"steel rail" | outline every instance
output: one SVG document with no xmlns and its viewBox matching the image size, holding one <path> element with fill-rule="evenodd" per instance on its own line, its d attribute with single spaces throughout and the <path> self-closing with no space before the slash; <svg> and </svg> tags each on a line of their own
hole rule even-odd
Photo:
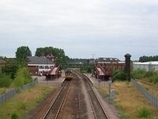
<svg viewBox="0 0 158 119">
<path fill-rule="evenodd" d="M 82 76 L 87 87 L 87 90 L 89 94 L 92 105 L 93 113 L 95 118 L 98 119 L 103 119 L 101 118 L 105 119 L 105 118 L 108 119 L 109 119 L 109 118 L 104 108 L 103 107 L 102 103 L 101 102 L 98 98 L 96 94 L 93 89 L 92 84 L 86 76 L 82 75 Z M 104 117 L 103 116 L 104 114 Z"/>
<path fill-rule="evenodd" d="M 55 115 L 54 118 L 55 119 L 57 119 L 58 116 L 63 104 L 64 104 L 65 97 L 69 88 L 68 88 L 70 84 L 69 80 L 68 82 L 64 82 L 62 87 L 58 94 L 55 98 L 55 99 L 50 105 L 50 106 L 47 111 L 46 111 L 41 119 L 47 119 L 48 116 L 51 111 L 51 110 L 55 105 L 56 104 L 58 103 L 60 97 L 61 99 L 62 97 L 62 101 L 58 104 L 61 104 L 57 107 L 59 108 L 55 110 L 57 110 L 54 115 Z"/>
<path fill-rule="evenodd" d="M 91 98 L 90 98 L 93 105 L 92 104 L 95 115 L 95 117 L 96 119 L 100 119 L 101 117 L 102 116 L 104 115 L 104 117 L 102 117 L 103 118 L 104 118 L 108 119 L 107 115 L 104 110 L 102 106 L 95 93 L 94 92 L 94 91 L 88 82 L 86 80 L 85 84 L 86 83 L 89 94 Z"/>
<path fill-rule="evenodd" d="M 89 95 L 90 103 L 93 105 L 91 105 L 93 113 L 95 119 L 110 119 L 101 102 L 98 98 L 94 90 L 93 89 L 92 85 L 93 85 L 91 81 L 90 83 L 90 80 L 84 75 L 80 73 L 76 72 L 75 72 L 79 77 L 83 79 L 86 85 L 87 89 L 87 91 Z M 101 111 L 98 111 L 99 110 Z M 100 114 L 101 113 L 103 114 Z"/>
</svg>

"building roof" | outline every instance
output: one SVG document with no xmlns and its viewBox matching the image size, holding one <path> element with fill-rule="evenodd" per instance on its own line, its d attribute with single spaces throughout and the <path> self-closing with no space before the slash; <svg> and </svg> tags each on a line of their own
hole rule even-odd
<svg viewBox="0 0 158 119">
<path fill-rule="evenodd" d="M 117 58 L 98 58 L 97 61 L 100 62 L 118 62 L 121 61 Z"/>
<path fill-rule="evenodd" d="M 28 59 L 28 64 L 54 64 L 54 62 L 43 56 L 42 57 L 34 56 L 29 56 Z"/>
<path fill-rule="evenodd" d="M 143 64 L 150 65 L 148 64 L 158 65 L 158 61 L 151 61 L 147 62 L 133 62 L 133 64 Z"/>
</svg>

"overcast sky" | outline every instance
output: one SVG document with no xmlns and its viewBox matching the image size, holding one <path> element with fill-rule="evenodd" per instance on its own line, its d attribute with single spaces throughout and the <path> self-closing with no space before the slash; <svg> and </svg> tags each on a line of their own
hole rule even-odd
<svg viewBox="0 0 158 119">
<path fill-rule="evenodd" d="M 72 58 L 88 58 L 109 57 L 123 59 L 124 61 L 124 56 L 127 52 L 131 54 L 133 60 L 137 60 L 141 56 L 145 55 L 149 56 L 158 55 L 158 0 L 91 0 L 0 0 L 0 56 L 15 57 L 15 53 L 18 47 L 23 46 L 28 46 L 32 52 L 33 56 L 35 54 L 36 48 L 43 47 L 51 46 L 56 48 L 60 48 L 64 50 L 66 55 Z"/>
</svg>

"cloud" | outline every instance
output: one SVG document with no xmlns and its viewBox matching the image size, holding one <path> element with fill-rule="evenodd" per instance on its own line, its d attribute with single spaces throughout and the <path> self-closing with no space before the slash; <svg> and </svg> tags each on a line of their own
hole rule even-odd
<svg viewBox="0 0 158 119">
<path fill-rule="evenodd" d="M 24 45 L 29 45 L 34 52 L 36 48 L 43 46 L 51 46 L 63 48 L 71 57 L 85 57 L 91 54 L 96 54 L 96 56 L 102 55 L 113 56 L 113 57 L 117 56 L 121 57 L 127 52 L 134 54 L 135 58 L 138 58 L 139 55 L 152 53 L 154 55 L 158 49 L 156 45 L 158 37 L 157 33 L 158 27 L 158 15 L 158 0 L 147 1 L 149 0 L 106 0 L 75 0 L 60 0 L 56 1 L 50 0 L 45 1 L 43 0 L 18 0 L 14 1 L 10 0 L 1 0 L 0 9 L 0 44 L 8 44 L 9 46 L 9 48 L 4 47 L 4 45 L 0 45 L 0 50 L 5 52 L 0 54 L 9 56 L 14 53 L 13 49 L 15 49 L 19 46 Z M 9 44 L 11 41 L 13 45 Z M 141 48 L 139 47 L 144 47 L 145 49 Z"/>
</svg>

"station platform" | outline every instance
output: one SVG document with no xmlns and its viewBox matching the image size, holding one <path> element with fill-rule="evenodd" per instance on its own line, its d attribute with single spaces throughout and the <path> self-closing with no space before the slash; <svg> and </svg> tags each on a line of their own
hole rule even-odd
<svg viewBox="0 0 158 119">
<path fill-rule="evenodd" d="M 35 76 L 32 78 L 37 78 L 38 80 L 38 84 L 40 85 L 54 87 L 56 88 L 61 86 L 62 83 L 65 79 L 65 74 L 63 71 L 61 75 L 59 78 L 56 78 L 52 80 L 46 80 L 46 77 L 44 76 Z M 84 73 L 85 76 L 88 77 L 91 82 L 92 82 L 93 86 L 97 87 L 97 88 L 101 86 L 108 86 L 108 82 L 106 81 L 101 81 L 101 80 L 94 77 L 94 75 L 93 77 L 91 73 Z"/>
<path fill-rule="evenodd" d="M 93 76 L 91 75 L 93 74 L 88 73 L 84 73 L 85 76 L 89 78 L 89 79 L 93 84 L 93 86 L 97 87 L 104 86 L 108 86 L 108 81 L 101 81 L 101 80 L 96 78 Z"/>
<path fill-rule="evenodd" d="M 60 87 L 62 83 L 65 79 L 65 75 L 63 71 L 61 75 L 59 78 L 56 78 L 52 80 L 47 80 L 45 76 L 35 76 L 32 78 L 37 78 L 38 80 L 38 85 L 46 86 L 55 87 L 55 88 Z"/>
</svg>

